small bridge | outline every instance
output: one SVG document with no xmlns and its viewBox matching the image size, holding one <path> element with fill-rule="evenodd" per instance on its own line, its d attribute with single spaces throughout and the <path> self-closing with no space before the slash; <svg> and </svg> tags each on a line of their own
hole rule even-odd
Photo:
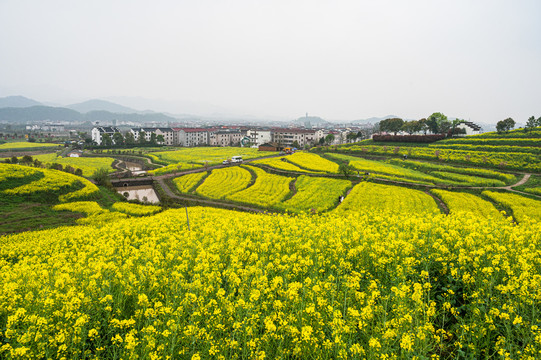
<svg viewBox="0 0 541 360">
<path fill-rule="evenodd" d="M 123 179 L 119 179 L 115 180 L 111 179 L 111 183 L 113 187 L 118 188 L 132 186 L 151 185 L 155 182 L 153 178 L 147 178 L 149 177 L 145 178 L 137 178 Z"/>
</svg>

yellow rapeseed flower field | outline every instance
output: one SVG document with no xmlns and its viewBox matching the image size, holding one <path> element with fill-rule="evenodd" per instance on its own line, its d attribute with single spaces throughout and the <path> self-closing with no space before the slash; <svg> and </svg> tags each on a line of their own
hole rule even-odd
<svg viewBox="0 0 541 360">
<path fill-rule="evenodd" d="M 183 359 L 370 359 L 539 358 L 541 351 L 541 328 L 539 322 L 541 298 L 541 223 L 531 220 L 516 224 L 504 218 L 468 217 L 409 211 L 396 213 L 367 208 L 360 213 L 288 216 L 244 213 L 196 206 L 189 209 L 191 231 L 187 227 L 185 209 L 167 210 L 157 215 L 18 234 L 0 237 L 0 359 L 66 358 Z"/>
<path fill-rule="evenodd" d="M 289 199 L 280 204 L 280 208 L 293 212 L 309 211 L 324 212 L 336 206 L 338 202 L 338 198 L 345 195 L 347 189 L 352 186 L 351 181 L 347 180 L 336 179 L 321 177 L 314 177 L 302 175 L 297 178 L 295 185 L 297 192 Z"/>
<path fill-rule="evenodd" d="M 435 201 L 431 196 L 421 191 L 392 185 L 385 185 L 366 182 L 361 182 L 353 188 L 348 196 L 346 196 L 344 202 L 337 207 L 334 211 L 339 213 L 356 212 L 369 212 L 374 211 L 389 212 L 399 214 L 403 214 L 440 213 Z"/>
<path fill-rule="evenodd" d="M 53 194 L 62 202 L 80 199 L 86 199 L 91 197 L 98 193 L 99 189 L 87 179 L 64 172 L 50 169 L 34 168 L 26 166 L 0 163 L 0 179 L 7 184 L 16 185 L 5 189 L 0 184 L 0 192 L 7 196 L 17 196 L 21 197 L 30 196 L 36 193 L 40 193 L 49 195 Z M 14 183 L 6 180 L 13 180 L 18 179 Z"/>
<path fill-rule="evenodd" d="M 247 170 L 238 166 L 222 168 L 212 170 L 212 172 L 196 190 L 197 193 L 204 196 L 217 199 L 224 198 L 246 188 L 252 180 L 252 174 Z"/>
<path fill-rule="evenodd" d="M 448 208 L 450 213 L 461 212 L 465 212 L 472 213 L 476 216 L 489 217 L 502 217 L 501 213 L 495 208 L 493 204 L 488 201 L 483 199 L 480 197 L 473 194 L 461 192 L 455 192 L 437 189 L 433 189 L 431 192 L 441 198 Z"/>
<path fill-rule="evenodd" d="M 511 209 L 516 220 L 520 222 L 527 221 L 527 219 L 533 219 L 537 221 L 541 221 L 541 201 L 532 199 L 517 194 L 494 192 L 496 191 L 483 191 L 482 194 L 503 205 Z"/>
<path fill-rule="evenodd" d="M 227 196 L 227 199 L 244 203 L 268 207 L 271 207 L 284 199 L 290 193 L 289 185 L 294 178 L 267 173 L 263 170 L 254 166 L 242 166 L 254 172 L 256 176 L 255 183 L 246 189 L 239 191 Z"/>
<path fill-rule="evenodd" d="M 339 165 L 332 161 L 323 158 L 316 154 L 307 152 L 297 152 L 293 154 L 286 157 L 287 161 L 306 169 L 313 171 L 319 172 L 336 173 L 338 172 Z"/>
</svg>

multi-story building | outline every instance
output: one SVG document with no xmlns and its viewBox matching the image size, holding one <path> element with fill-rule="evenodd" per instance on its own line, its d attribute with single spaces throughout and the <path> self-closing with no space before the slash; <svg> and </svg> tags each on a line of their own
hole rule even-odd
<svg viewBox="0 0 541 360">
<path fill-rule="evenodd" d="M 272 141 L 272 137 L 271 130 L 264 130 L 252 129 L 247 131 L 247 135 L 250 139 L 252 146 L 259 146 Z"/>
<path fill-rule="evenodd" d="M 174 143 L 181 146 L 184 146 L 191 147 L 189 146 L 207 145 L 209 144 L 209 129 L 199 128 L 174 128 Z"/>
<path fill-rule="evenodd" d="M 133 128 L 130 130 L 133 135 L 135 142 L 139 142 L 141 132 L 144 132 L 145 136 L 145 140 L 148 142 L 151 141 L 152 135 L 153 134 L 157 136 L 162 135 L 163 137 L 163 142 L 159 141 L 156 142 L 160 144 L 171 145 L 175 145 L 174 138 L 174 129 L 165 127 L 161 128 L 154 128 L 146 127 L 144 128 Z"/>
<path fill-rule="evenodd" d="M 120 133 L 119 129 L 115 127 L 94 127 L 91 132 L 92 141 L 96 143 L 97 145 L 101 145 L 102 144 L 103 134 L 108 134 L 113 140 L 113 136 L 116 132 Z"/>
<path fill-rule="evenodd" d="M 162 135 L 164 139 L 164 144 L 167 145 L 174 145 L 174 132 L 172 128 L 156 128 L 155 132 L 157 136 Z"/>
<path fill-rule="evenodd" d="M 151 135 L 155 132 L 156 128 L 131 128 L 130 130 L 133 135 L 135 142 L 140 142 L 140 135 L 143 131 L 145 138 L 145 139 L 148 143 L 151 139 Z"/>
<path fill-rule="evenodd" d="M 235 145 L 239 144 L 244 136 L 243 131 L 239 130 L 217 130 L 209 132 L 209 145 L 214 146 L 228 146 Z"/>
<path fill-rule="evenodd" d="M 296 142 L 300 145 L 298 146 L 302 148 L 308 145 L 313 145 L 323 136 L 323 132 L 320 130 L 303 129 L 287 128 L 274 128 L 272 131 L 272 141 L 280 145 L 285 146 L 292 146 Z"/>
</svg>

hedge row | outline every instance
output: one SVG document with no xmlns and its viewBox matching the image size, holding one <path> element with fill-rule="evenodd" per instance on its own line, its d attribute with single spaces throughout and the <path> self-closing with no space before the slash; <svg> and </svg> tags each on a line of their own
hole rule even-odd
<svg viewBox="0 0 541 360">
<path fill-rule="evenodd" d="M 444 139 L 447 137 L 443 134 L 433 134 L 429 135 L 373 135 L 372 139 L 376 142 L 404 142 L 425 143 L 430 143 Z"/>
</svg>

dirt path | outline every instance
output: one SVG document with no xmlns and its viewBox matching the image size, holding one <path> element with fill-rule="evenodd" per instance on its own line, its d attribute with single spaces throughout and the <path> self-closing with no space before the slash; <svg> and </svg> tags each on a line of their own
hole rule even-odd
<svg viewBox="0 0 541 360">
<path fill-rule="evenodd" d="M 508 190 L 513 190 L 512 187 L 514 187 L 522 185 L 528 181 L 531 176 L 531 174 L 525 174 L 523 178 L 515 184 L 504 187 L 505 188 Z"/>
<path fill-rule="evenodd" d="M 431 191 L 425 190 L 424 192 L 428 195 L 432 197 L 441 207 L 445 213 L 445 214 L 449 214 L 449 210 L 446 204 L 441 199 L 430 192 Z"/>
</svg>

